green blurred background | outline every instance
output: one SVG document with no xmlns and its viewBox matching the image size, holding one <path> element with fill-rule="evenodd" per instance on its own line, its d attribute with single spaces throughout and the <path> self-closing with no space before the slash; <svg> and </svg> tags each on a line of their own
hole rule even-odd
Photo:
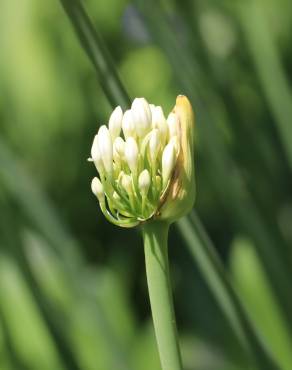
<svg viewBox="0 0 292 370">
<path fill-rule="evenodd" d="M 142 242 L 138 231 L 120 229 L 106 222 L 90 189 L 90 182 L 96 171 L 87 161 L 93 137 L 99 125 L 107 122 L 111 109 L 92 66 L 84 52 L 60 3 L 31 0 L 1 0 L 0 9 L 0 314 L 0 370 L 159 370 L 159 363 L 151 320 L 144 267 Z M 292 370 L 292 194 L 291 190 L 292 148 L 292 2 L 288 0 L 207 0 L 165 1 L 87 0 L 85 4 L 89 15 L 107 45 L 125 87 L 132 97 L 143 97 L 169 111 L 180 93 L 188 95 L 195 109 L 197 120 L 197 196 L 196 209 L 227 270 L 229 276 L 261 338 L 284 370 Z M 170 260 L 176 312 L 185 370 L 247 370 L 247 358 L 185 242 L 184 234 L 174 226 L 170 235 Z"/>
</svg>

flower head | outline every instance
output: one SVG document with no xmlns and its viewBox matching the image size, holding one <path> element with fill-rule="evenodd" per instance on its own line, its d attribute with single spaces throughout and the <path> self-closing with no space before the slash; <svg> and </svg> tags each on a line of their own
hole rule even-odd
<svg viewBox="0 0 292 370">
<path fill-rule="evenodd" d="M 110 222 L 123 227 L 132 227 L 152 219 L 159 219 L 172 222 L 189 211 L 193 205 L 195 197 L 194 164 L 193 154 L 194 150 L 193 133 L 194 120 L 191 105 L 185 96 L 180 95 L 177 98 L 175 107 L 166 120 L 161 107 L 150 104 L 143 98 L 136 98 L 133 102 L 131 108 L 123 113 L 121 108 L 117 107 L 110 117 L 108 127 L 104 125 L 100 127 L 92 145 L 90 161 L 94 162 L 100 178 L 95 177 L 92 182 L 92 190 L 99 202 L 102 212 Z"/>
</svg>

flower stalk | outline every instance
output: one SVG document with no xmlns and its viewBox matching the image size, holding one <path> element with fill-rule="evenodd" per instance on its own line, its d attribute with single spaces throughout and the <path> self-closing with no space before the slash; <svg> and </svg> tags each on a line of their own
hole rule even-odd
<svg viewBox="0 0 292 370">
<path fill-rule="evenodd" d="M 162 370 L 182 370 L 182 364 L 177 335 L 177 330 L 172 295 L 169 272 L 168 251 L 168 247 L 167 243 L 168 237 L 169 224 L 165 222 L 149 222 L 142 226 L 142 230 L 144 245 L 146 271 L 149 294 L 156 339 L 157 343 Z"/>
</svg>

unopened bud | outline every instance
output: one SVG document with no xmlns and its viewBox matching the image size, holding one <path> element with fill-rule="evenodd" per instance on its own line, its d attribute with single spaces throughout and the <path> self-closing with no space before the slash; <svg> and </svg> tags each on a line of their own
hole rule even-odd
<svg viewBox="0 0 292 370">
<path fill-rule="evenodd" d="M 115 163 L 121 165 L 122 162 L 124 158 L 125 144 L 124 140 L 120 137 L 117 137 L 114 142 L 113 147 L 113 156 Z"/>
<path fill-rule="evenodd" d="M 175 164 L 175 149 L 172 141 L 166 145 L 166 146 L 163 152 L 162 157 L 162 173 L 163 189 L 167 184 Z"/>
<path fill-rule="evenodd" d="M 149 104 L 149 107 L 151 111 L 152 116 L 152 120 L 153 120 L 153 116 L 156 106 L 153 104 Z"/>
<path fill-rule="evenodd" d="M 137 169 L 138 161 L 139 150 L 136 141 L 133 137 L 129 137 L 126 141 L 125 148 L 125 157 L 131 172 L 135 173 Z"/>
<path fill-rule="evenodd" d="M 160 106 L 156 106 L 152 112 L 152 127 L 154 128 L 158 128 L 161 134 L 161 142 L 163 146 L 168 136 L 168 126 L 162 109 Z"/>
<path fill-rule="evenodd" d="M 124 136 L 127 140 L 128 137 L 135 137 L 136 135 L 135 126 L 131 110 L 128 110 L 124 113 L 122 121 L 122 128 Z"/>
<path fill-rule="evenodd" d="M 123 114 L 122 110 L 120 106 L 119 106 L 115 108 L 115 109 L 112 113 L 109 120 L 109 130 L 112 140 L 114 140 L 120 135 L 122 123 Z"/>
<path fill-rule="evenodd" d="M 143 98 L 136 98 L 133 102 L 131 108 L 131 110 L 136 130 L 138 137 L 142 137 L 146 135 L 151 129 L 151 110 L 147 101 Z"/>
<path fill-rule="evenodd" d="M 98 157 L 100 156 L 100 154 L 98 146 L 98 137 L 96 134 L 94 137 L 93 143 L 91 149 L 91 157 L 93 161 Z"/>
<path fill-rule="evenodd" d="M 178 119 L 177 115 L 172 112 L 168 115 L 167 122 L 169 133 L 169 138 L 171 138 L 173 136 L 178 136 Z"/>
<path fill-rule="evenodd" d="M 125 175 L 122 176 L 121 183 L 122 185 L 125 190 L 128 194 L 131 194 L 133 190 L 132 189 L 132 180 L 130 175 L 123 174 Z"/>
<path fill-rule="evenodd" d="M 96 168 L 100 174 L 103 172 L 104 168 L 102 159 L 101 154 L 99 149 L 98 140 L 98 135 L 95 135 L 91 150 L 91 157 L 89 160 L 94 162 Z"/>
<path fill-rule="evenodd" d="M 107 171 L 110 175 L 112 173 L 113 165 L 113 153 L 112 142 L 110 134 L 108 128 L 104 125 L 102 126 L 101 126 L 98 132 L 98 145 L 103 163 L 106 173 Z"/>
<path fill-rule="evenodd" d="M 140 193 L 143 195 L 147 195 L 150 185 L 151 180 L 150 177 L 149 171 L 145 169 L 140 173 L 138 181 L 138 185 L 140 190 Z"/>
<path fill-rule="evenodd" d="M 105 198 L 103 186 L 100 180 L 96 177 L 94 177 L 91 183 L 91 189 L 93 193 L 98 199 L 100 202 L 104 201 L 104 196 Z"/>
<path fill-rule="evenodd" d="M 170 144 L 171 142 L 174 148 L 175 153 L 176 157 L 179 153 L 180 147 L 179 141 L 177 136 L 173 136 L 169 141 Z"/>
<path fill-rule="evenodd" d="M 153 131 L 152 129 L 151 136 L 149 141 L 149 145 L 150 157 L 153 163 L 155 161 L 160 147 L 161 141 L 160 143 L 161 137 L 161 135 L 159 130 L 158 129 L 154 129 Z"/>
<path fill-rule="evenodd" d="M 114 142 L 113 147 L 113 149 L 114 153 L 118 154 L 120 158 L 122 158 L 124 157 L 125 149 L 125 142 L 121 137 L 117 137 Z"/>
</svg>

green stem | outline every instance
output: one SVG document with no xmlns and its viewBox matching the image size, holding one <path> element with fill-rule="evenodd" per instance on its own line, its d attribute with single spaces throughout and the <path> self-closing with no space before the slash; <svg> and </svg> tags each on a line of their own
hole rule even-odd
<svg viewBox="0 0 292 370">
<path fill-rule="evenodd" d="M 163 370 L 182 370 L 182 364 L 177 335 L 177 331 L 174 311 L 171 288 L 169 275 L 168 248 L 167 242 L 168 236 L 169 224 L 155 221 L 147 223 L 144 225 L 142 230 L 143 234 L 145 257 L 147 279 L 154 327 L 161 364 Z"/>
</svg>

